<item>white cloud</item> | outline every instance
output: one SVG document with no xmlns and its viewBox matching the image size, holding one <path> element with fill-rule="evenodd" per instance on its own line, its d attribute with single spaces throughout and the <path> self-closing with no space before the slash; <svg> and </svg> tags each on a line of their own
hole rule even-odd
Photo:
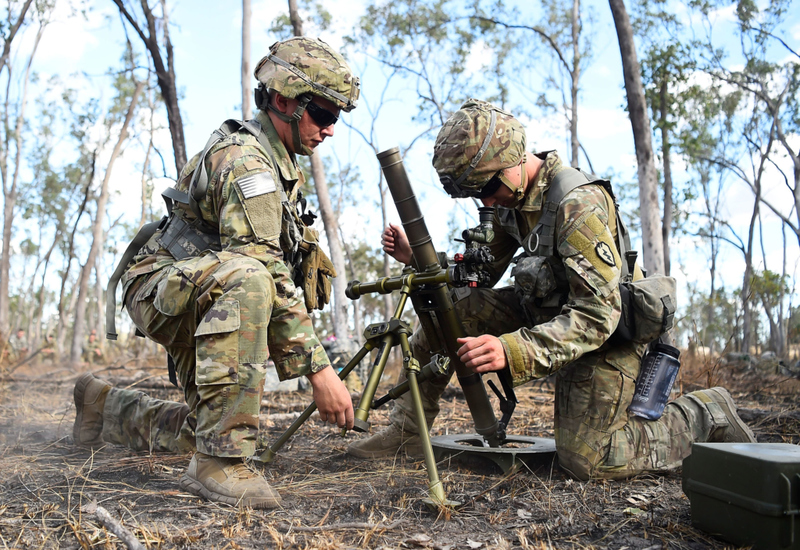
<svg viewBox="0 0 800 550">
<path fill-rule="evenodd" d="M 96 32 L 108 26 L 108 17 L 116 15 L 113 9 L 99 6 L 87 11 L 84 20 L 84 15 L 73 13 L 71 7 L 66 2 L 56 2 L 51 24 L 47 26 L 42 36 L 36 56 L 36 66 L 53 67 L 53 72 L 65 74 L 76 70 L 81 60 L 87 55 L 96 55 L 102 51 L 100 38 Z M 35 35 L 35 29 L 28 29 L 20 46 L 25 51 L 30 51 Z"/>
</svg>

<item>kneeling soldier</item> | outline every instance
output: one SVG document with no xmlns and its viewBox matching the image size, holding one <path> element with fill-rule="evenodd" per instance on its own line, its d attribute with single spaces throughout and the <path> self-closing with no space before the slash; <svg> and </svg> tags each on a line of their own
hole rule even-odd
<svg viewBox="0 0 800 550">
<path fill-rule="evenodd" d="M 171 214 L 145 242 L 138 245 L 118 269 L 123 287 L 124 304 L 139 331 L 165 347 L 170 357 L 171 377 L 179 379 L 187 404 L 157 400 L 137 391 L 114 388 L 88 373 L 78 380 L 74 392 L 77 415 L 73 431 L 76 444 L 92 447 L 114 442 L 141 451 L 195 452 L 180 485 L 186 490 L 212 501 L 263 508 L 278 506 L 281 497 L 260 474 L 249 468 L 244 459 L 254 455 L 259 445 L 259 413 L 268 358 L 274 360 L 280 379 L 308 376 L 322 420 L 350 429 L 353 424 L 353 405 L 348 391 L 338 378 L 313 329 L 307 309 L 324 307 L 331 289 L 325 277 L 336 274 L 297 208 L 304 179 L 294 155 L 309 155 L 326 138 L 332 136 L 340 112 L 354 109 L 359 93 L 359 83 L 340 54 L 318 39 L 295 38 L 274 44 L 256 68 L 257 118 L 244 122 L 229 120 L 213 133 L 205 148 L 182 169 L 177 185 L 163 194 Z M 305 286 L 302 294 L 293 281 Z"/>
</svg>

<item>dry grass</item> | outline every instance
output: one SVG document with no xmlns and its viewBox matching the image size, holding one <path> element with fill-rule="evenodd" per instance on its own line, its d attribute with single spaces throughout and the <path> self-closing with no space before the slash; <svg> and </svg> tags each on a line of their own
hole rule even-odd
<svg viewBox="0 0 800 550">
<path fill-rule="evenodd" d="M 454 464 L 439 470 L 448 497 L 463 503 L 458 509 L 432 513 L 420 500 L 427 494 L 427 478 L 423 463 L 399 457 L 378 461 L 362 461 L 345 455 L 347 439 L 312 418 L 264 471 L 285 499 L 280 509 L 256 511 L 212 504 L 182 492 L 176 482 L 188 464 L 188 456 L 133 454 L 124 448 L 108 447 L 94 454 L 71 445 L 71 429 L 75 411 L 70 398 L 74 376 L 45 377 L 33 367 L 15 372 L 15 381 L 0 380 L 0 548 L 126 548 L 84 505 L 96 502 L 147 549 L 162 548 L 240 549 L 245 548 L 522 548 L 527 549 L 572 548 L 686 549 L 725 548 L 725 544 L 691 528 L 689 502 L 682 493 L 679 473 L 620 482 L 575 482 L 553 466 L 501 474 L 495 471 L 467 469 Z M 724 368 L 694 365 L 683 373 L 684 392 L 704 386 L 709 374 L 732 389 L 762 441 L 800 442 L 800 417 L 796 403 L 800 381 Z M 523 388 L 511 430 L 518 435 L 552 436 L 552 388 L 541 384 Z M 309 394 L 270 394 L 267 429 L 274 439 L 309 401 Z M 434 434 L 471 432 L 469 414 L 457 391 L 448 392 Z M 146 383 L 157 396 L 179 400 L 179 393 L 148 377 Z M 387 422 L 385 410 L 371 415 L 374 429 Z"/>
</svg>

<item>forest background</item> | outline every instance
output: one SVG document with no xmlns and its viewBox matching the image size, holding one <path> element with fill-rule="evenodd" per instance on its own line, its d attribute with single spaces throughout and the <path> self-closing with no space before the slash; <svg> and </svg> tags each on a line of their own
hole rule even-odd
<svg viewBox="0 0 800 550">
<path fill-rule="evenodd" d="M 400 266 L 380 251 L 379 232 L 396 217 L 374 154 L 399 145 L 438 250 L 457 252 L 460 230 L 478 224 L 474 201 L 452 201 L 442 192 L 430 163 L 433 139 L 442 123 L 470 96 L 493 101 L 525 122 L 530 151 L 557 149 L 565 161 L 612 180 L 625 218 L 649 271 L 673 274 L 680 283 L 677 341 L 709 354 L 773 352 L 778 359 L 797 361 L 800 333 L 797 281 L 800 256 L 800 117 L 800 11 L 792 1 L 647 1 L 635 3 L 543 0 L 535 2 L 412 0 L 315 1 L 97 0 L 9 0 L 2 6 L 0 70 L 0 170 L 4 203 L 2 261 L 0 265 L 0 342 L 11 365 L 36 357 L 74 363 L 83 360 L 89 331 L 105 334 L 105 288 L 118 259 L 138 227 L 165 214 L 160 194 L 224 119 L 252 116 L 253 68 L 275 40 L 302 33 L 318 36 L 343 52 L 363 83 L 359 107 L 336 124 L 336 134 L 303 163 L 311 177 L 306 193 L 322 216 L 317 222 L 339 272 L 333 304 L 315 319 L 320 337 L 356 342 L 366 324 L 390 317 L 391 298 L 368 296 L 352 303 L 342 295 L 347 279 L 369 280 L 399 272 Z M 120 342 L 100 342 L 106 357 L 121 360 L 160 353 L 154 345 L 134 337 L 126 315 L 118 315 Z M 18 332 L 24 339 L 24 353 L 13 353 Z"/>
</svg>

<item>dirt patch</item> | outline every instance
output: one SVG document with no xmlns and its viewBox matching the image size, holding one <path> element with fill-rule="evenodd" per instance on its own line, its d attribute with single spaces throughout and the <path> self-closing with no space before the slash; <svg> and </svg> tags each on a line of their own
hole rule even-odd
<svg viewBox="0 0 800 550">
<path fill-rule="evenodd" d="M 463 503 L 458 509 L 432 511 L 420 500 L 427 495 L 427 477 L 423 462 L 400 457 L 370 462 L 349 457 L 344 450 L 355 434 L 344 437 L 312 418 L 263 471 L 284 497 L 281 509 L 262 512 L 212 504 L 182 492 L 176 482 L 189 463 L 189 456 L 135 454 L 123 448 L 107 447 L 93 454 L 72 445 L 71 433 L 74 411 L 71 394 L 75 376 L 43 376 L 32 367 L 0 382 L 0 542 L 3 548 L 126 548 L 85 506 L 94 501 L 147 548 L 538 548 L 596 548 L 661 549 L 726 548 L 725 544 L 691 527 L 689 503 L 681 489 L 680 471 L 661 476 L 644 476 L 628 481 L 575 482 L 553 464 L 502 474 L 491 468 L 467 468 L 457 463 L 442 465 L 439 472 L 448 497 Z M 728 386 L 760 441 L 800 443 L 799 380 L 729 367 L 711 372 L 712 382 Z M 552 388 L 545 383 L 523 387 L 519 392 L 520 402 L 510 431 L 516 435 L 552 437 Z M 263 410 L 265 429 L 276 439 L 310 400 L 308 392 L 270 394 Z M 448 392 L 433 434 L 472 432 L 469 413 L 459 391 Z M 149 394 L 180 401 L 181 395 L 159 377 L 142 377 Z M 700 369 L 684 373 L 681 383 L 686 392 L 705 386 L 710 373 Z M 369 417 L 375 430 L 387 422 L 386 410 L 378 410 Z M 113 373 L 107 378 L 118 383 L 131 382 Z"/>
</svg>

